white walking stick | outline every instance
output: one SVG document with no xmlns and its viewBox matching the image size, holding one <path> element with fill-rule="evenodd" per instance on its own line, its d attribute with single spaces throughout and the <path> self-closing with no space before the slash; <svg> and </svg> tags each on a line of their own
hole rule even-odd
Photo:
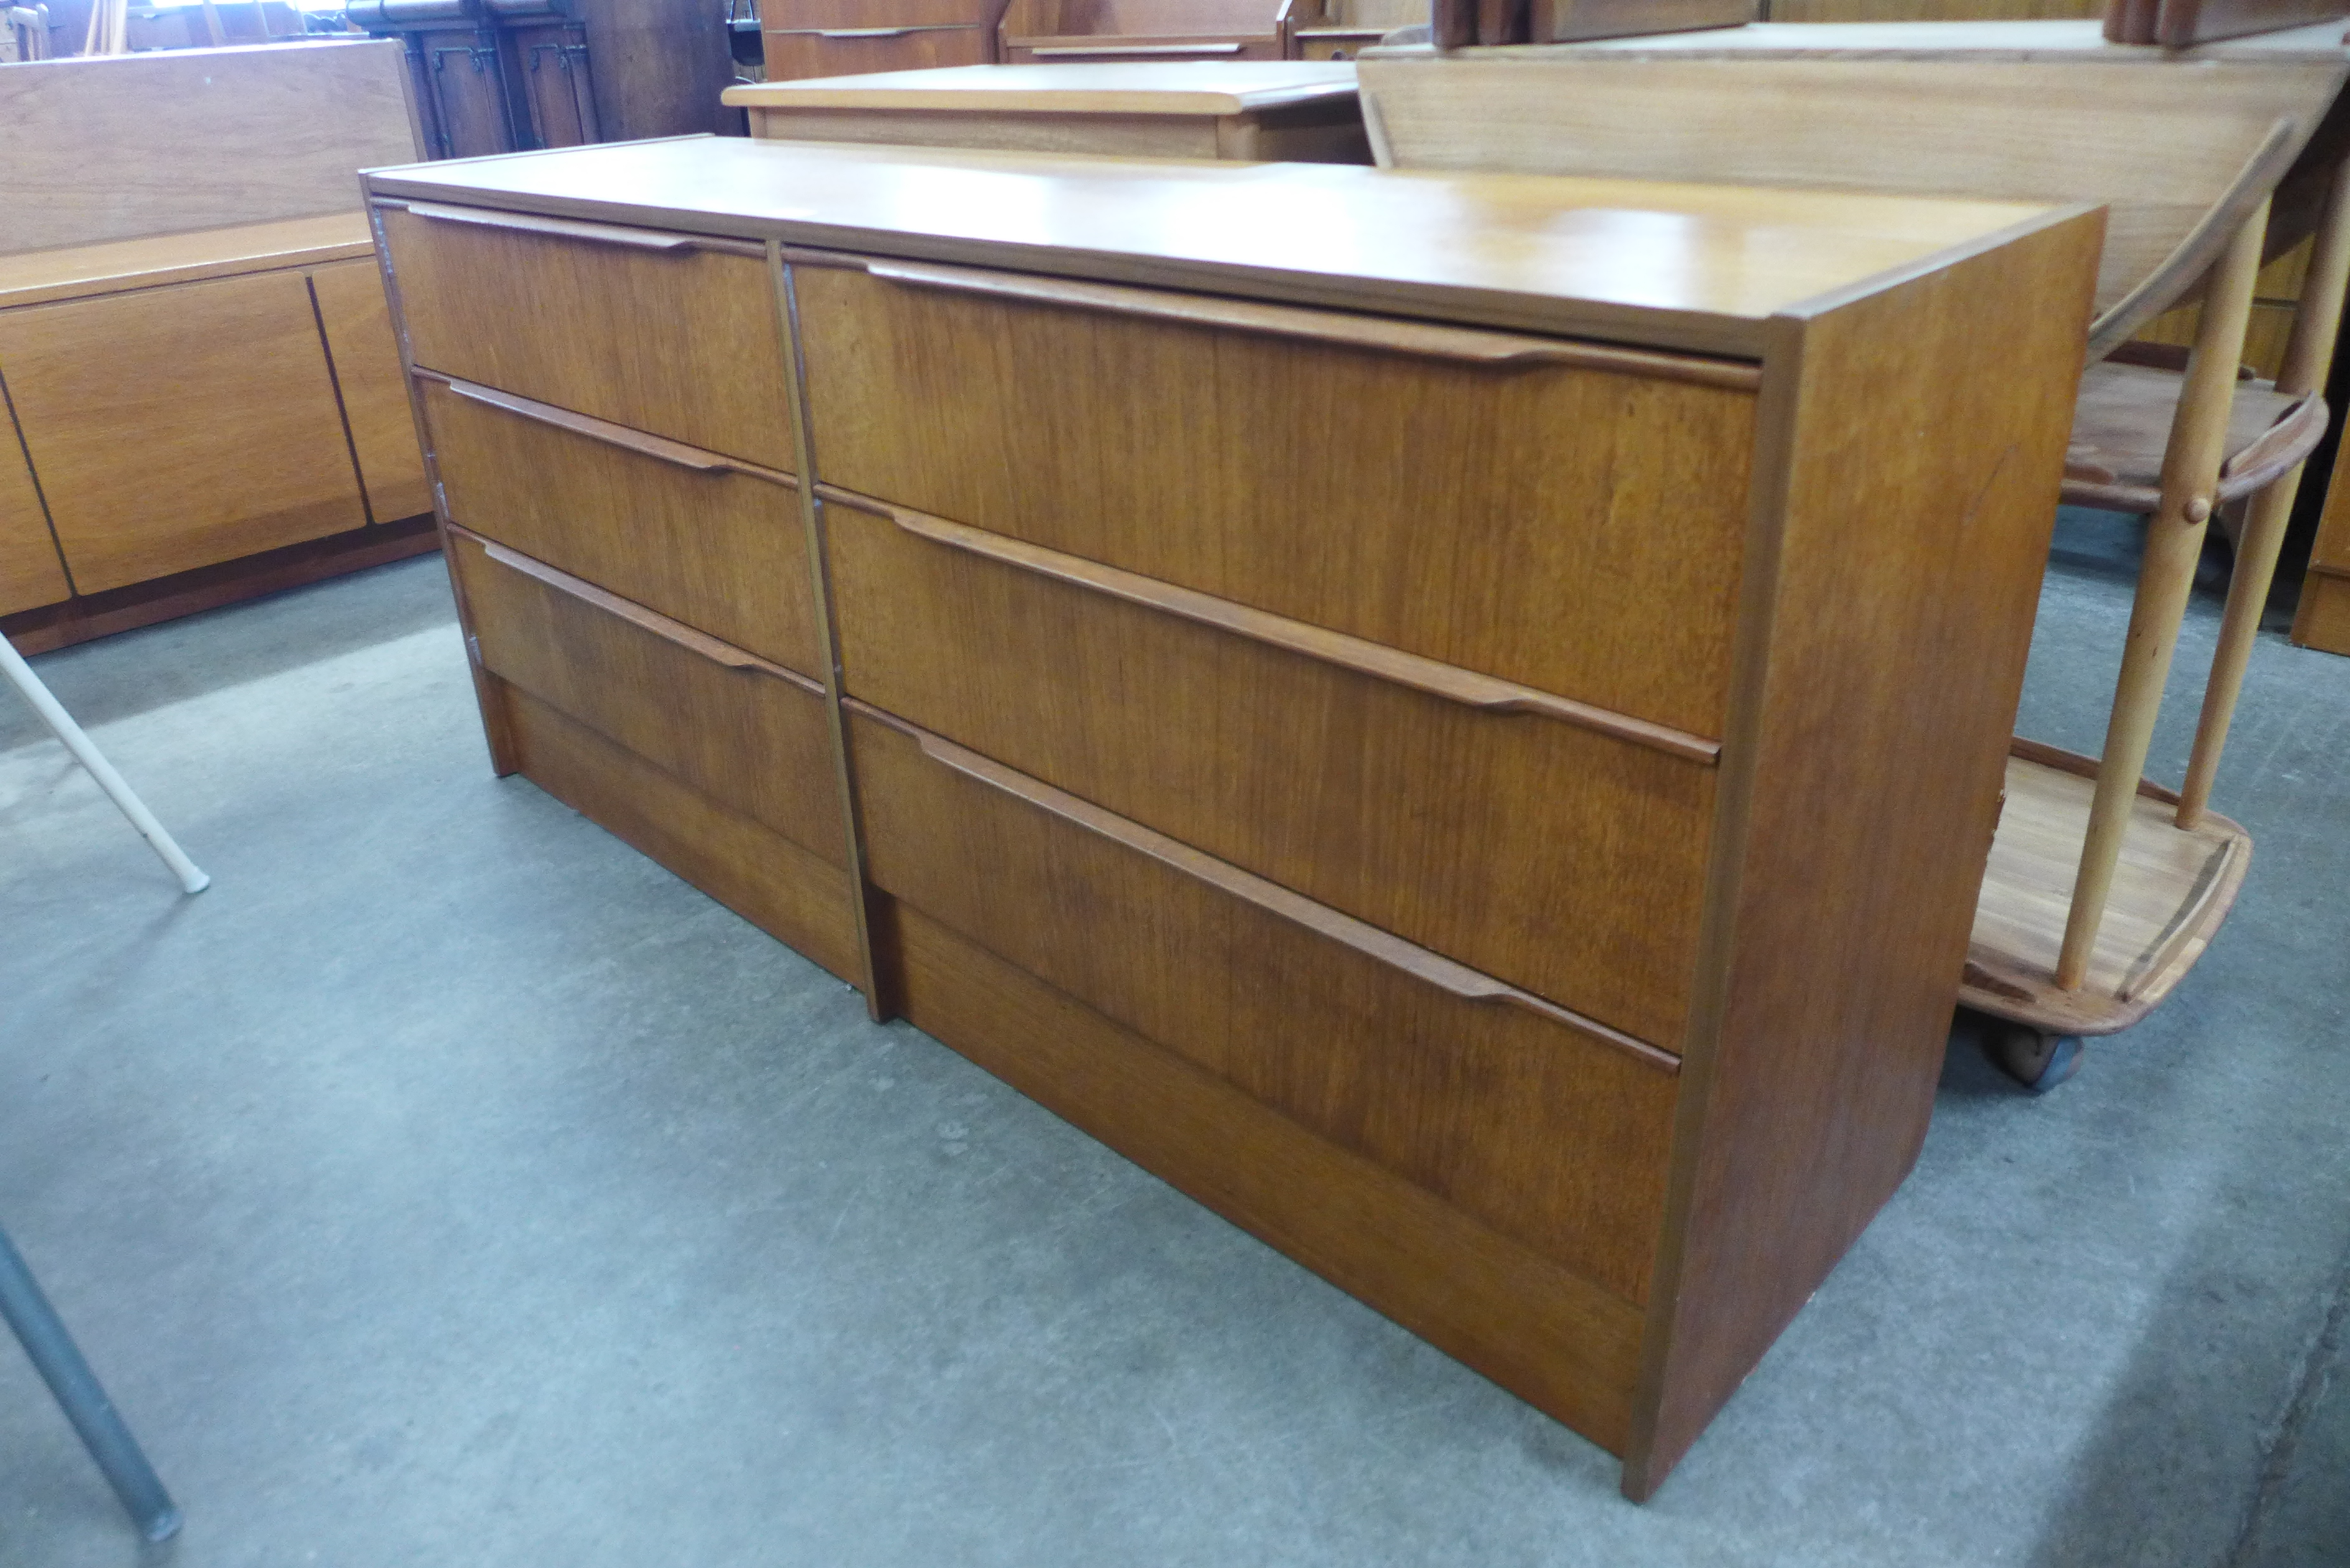
<svg viewBox="0 0 2350 1568">
<path fill-rule="evenodd" d="M 5 637 L 0 634 L 0 667 L 63 742 L 89 773 L 176 876 L 186 892 L 193 895 L 209 886 L 210 877 L 193 864 Z"/>
</svg>

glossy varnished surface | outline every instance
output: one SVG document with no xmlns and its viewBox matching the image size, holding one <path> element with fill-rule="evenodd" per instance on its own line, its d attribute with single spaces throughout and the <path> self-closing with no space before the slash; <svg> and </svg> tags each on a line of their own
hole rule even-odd
<svg viewBox="0 0 2350 1568">
<path fill-rule="evenodd" d="M 1561 330 L 1636 335 L 1644 341 L 1759 355 L 1761 319 L 2023 226 L 2054 221 L 2046 207 L 1511 175 L 1405 174 L 1327 165 L 1117 164 L 1039 155 L 710 140 L 608 146 L 374 173 L 377 192 L 708 232 L 1210 289 Z"/>
</svg>

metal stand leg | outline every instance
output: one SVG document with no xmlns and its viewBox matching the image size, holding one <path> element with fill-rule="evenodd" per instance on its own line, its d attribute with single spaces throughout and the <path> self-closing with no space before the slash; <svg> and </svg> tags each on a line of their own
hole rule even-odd
<svg viewBox="0 0 2350 1568">
<path fill-rule="evenodd" d="M 210 885 L 210 877 L 193 865 L 172 837 L 8 641 L 0 635 L 0 672 L 11 680 L 155 850 L 190 894 L 200 892 Z"/>
<path fill-rule="evenodd" d="M 5 1233 L 0 1230 L 0 1316 L 5 1319 L 131 1518 L 149 1542 L 163 1542 L 181 1529 L 181 1514 Z"/>
</svg>

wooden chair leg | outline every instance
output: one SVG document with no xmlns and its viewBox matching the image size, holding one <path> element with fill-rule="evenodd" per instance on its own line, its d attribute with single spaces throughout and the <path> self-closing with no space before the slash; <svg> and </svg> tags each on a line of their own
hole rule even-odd
<svg viewBox="0 0 2350 1568">
<path fill-rule="evenodd" d="M 2264 200 L 2236 233 L 2212 274 L 2165 457 L 2158 512 L 2148 521 L 2143 560 L 2125 652 L 2056 972 L 2057 984 L 2070 990 L 2084 982 L 2108 900 L 2213 504 L 2270 204 Z"/>
<path fill-rule="evenodd" d="M 2256 496 L 2238 552 L 2227 607 L 2176 820 L 2180 828 L 2192 830 L 2202 821 L 2303 472 L 2298 464 Z M 2350 158 L 2336 165 L 2319 224 L 2296 321 L 2277 380 L 2278 389 L 2298 395 L 2321 390 L 2336 347 L 2346 290 L 2350 290 Z"/>
</svg>

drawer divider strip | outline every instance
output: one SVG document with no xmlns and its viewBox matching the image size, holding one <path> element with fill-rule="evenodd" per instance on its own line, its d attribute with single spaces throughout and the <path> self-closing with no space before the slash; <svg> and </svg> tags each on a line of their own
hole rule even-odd
<svg viewBox="0 0 2350 1568">
<path fill-rule="evenodd" d="M 1485 712 L 1532 715 L 1558 721 L 1707 766 L 1719 764 L 1720 742 L 1446 663 L 974 527 L 821 486 L 824 500 L 884 516 L 901 529 L 933 543 L 1027 572 L 1106 595 Z"/>
<path fill-rule="evenodd" d="M 733 472 L 796 488 L 795 476 L 650 433 L 513 394 L 432 372 L 419 371 L 422 379 L 441 381 L 456 397 L 697 472 Z"/>
<path fill-rule="evenodd" d="M 1111 840 L 1232 897 L 1468 1002 L 1508 1004 L 1580 1031 L 1667 1071 L 1679 1072 L 1679 1057 L 1642 1040 L 1534 995 L 1307 898 L 1008 767 L 850 698 L 844 705 L 911 737 L 932 761 L 965 778 L 1017 798 L 1076 826 Z"/>
<path fill-rule="evenodd" d="M 824 693 L 820 681 L 765 659 L 454 524 L 447 525 L 450 533 L 477 545 L 492 561 L 624 620 L 653 635 L 721 666 L 776 678 L 819 697 Z"/>
</svg>

